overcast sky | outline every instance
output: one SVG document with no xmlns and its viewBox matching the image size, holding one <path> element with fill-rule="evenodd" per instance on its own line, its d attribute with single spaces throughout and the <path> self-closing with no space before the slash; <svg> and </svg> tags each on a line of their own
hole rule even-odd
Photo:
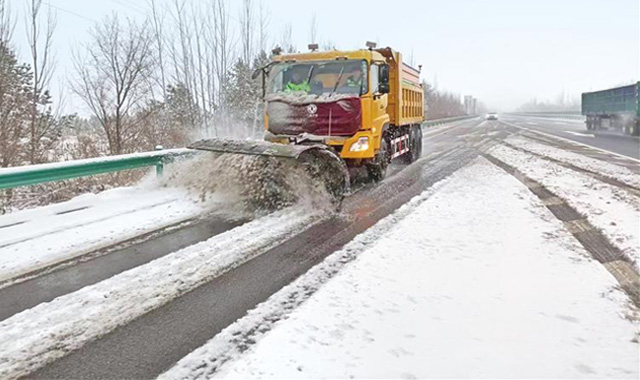
<svg viewBox="0 0 640 380">
<path fill-rule="evenodd" d="M 313 13 L 317 19 L 319 43 L 330 40 L 342 49 L 363 48 L 366 40 L 374 40 L 383 46 L 389 46 L 404 53 L 407 60 L 413 56 L 414 65 L 423 64 L 422 78 L 461 95 L 472 94 L 493 108 L 504 110 L 513 109 L 534 97 L 541 99 L 555 99 L 562 91 L 576 96 L 584 92 L 639 81 L 640 63 L 640 0 L 425 0 L 421 1 L 285 0 L 263 0 L 270 13 L 269 37 L 272 44 L 280 41 L 285 23 L 292 23 L 294 44 L 302 51 L 309 41 L 309 26 Z M 87 32 L 95 22 L 114 11 L 135 19 L 144 19 L 148 0 L 45 0 L 57 14 L 58 22 L 55 37 L 58 81 L 65 81 L 73 76 L 71 57 L 72 46 L 88 41 Z M 23 24 L 19 22 L 13 38 L 23 60 L 27 59 Z M 25 0 L 9 0 L 14 13 L 23 12 Z M 77 100 L 69 99 L 67 109 L 83 113 Z M 231 0 L 232 16 L 237 20 L 240 0 Z M 22 13 L 17 21 L 24 21 Z M 174 0 L 157 0 L 161 3 Z"/>
</svg>

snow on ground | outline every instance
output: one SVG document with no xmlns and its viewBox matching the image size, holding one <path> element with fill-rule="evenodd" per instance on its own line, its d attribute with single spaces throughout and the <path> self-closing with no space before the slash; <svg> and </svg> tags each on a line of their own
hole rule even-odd
<svg viewBox="0 0 640 380">
<path fill-rule="evenodd" d="M 166 303 L 205 282 L 246 261 L 310 225 L 320 217 L 304 208 L 286 209 L 255 220 L 216 236 L 206 241 L 193 245 L 117 275 L 108 279 L 24 311 L 0 322 L 0 378 L 5 379 L 22 376 L 102 335 Z"/>
<path fill-rule="evenodd" d="M 635 263 L 636 267 L 640 266 L 640 200 L 624 190 L 602 182 L 592 177 L 545 160 L 504 146 L 496 146 L 489 153 L 493 156 L 516 168 L 529 177 L 543 185 L 566 201 L 578 211 L 586 216 L 594 226 L 601 229 L 605 235 Z"/>
<path fill-rule="evenodd" d="M 507 139 L 506 142 L 525 150 L 563 162 L 571 164 L 582 169 L 597 173 L 637 188 L 640 188 L 640 175 L 636 174 L 627 168 L 613 164 L 597 159 L 536 142 L 530 139 L 512 136 Z"/>
<path fill-rule="evenodd" d="M 482 159 L 454 174 L 377 224 L 185 358 L 160 377 L 164 379 L 224 377 L 235 378 L 359 378 L 494 377 L 519 378 L 554 377 L 638 378 L 637 323 L 626 318 L 631 311 L 626 295 L 619 291 L 612 276 L 591 258 L 563 226 L 519 181 Z"/>
<path fill-rule="evenodd" d="M 12 213 L 0 216 L 0 282 L 110 245 L 170 225 L 195 217 L 204 212 L 204 205 L 196 202 L 184 190 L 173 188 L 161 188 L 130 187 L 108 190 L 98 194 L 84 194 L 66 202 Z"/>
</svg>

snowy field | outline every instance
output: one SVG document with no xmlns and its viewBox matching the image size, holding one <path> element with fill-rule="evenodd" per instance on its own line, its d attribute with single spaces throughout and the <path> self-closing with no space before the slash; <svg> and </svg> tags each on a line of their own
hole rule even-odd
<svg viewBox="0 0 640 380">
<path fill-rule="evenodd" d="M 398 378 L 469 377 L 496 378 L 638 378 L 639 357 L 637 313 L 609 273 L 585 251 L 556 218 L 520 182 L 481 158 L 454 174 L 386 218 L 262 304 L 181 361 L 161 377 L 165 379 L 222 377 L 227 378 Z"/>
</svg>

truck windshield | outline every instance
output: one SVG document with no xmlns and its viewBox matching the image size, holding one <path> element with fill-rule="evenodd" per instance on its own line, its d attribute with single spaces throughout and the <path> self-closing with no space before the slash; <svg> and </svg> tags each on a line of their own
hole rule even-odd
<svg viewBox="0 0 640 380">
<path fill-rule="evenodd" d="M 368 83 L 367 76 L 367 62 L 363 60 L 334 60 L 330 61 L 306 62 L 279 63 L 272 66 L 268 74 L 266 94 L 303 92 L 309 94 L 319 95 L 336 93 L 343 94 L 361 95 L 367 92 Z"/>
</svg>

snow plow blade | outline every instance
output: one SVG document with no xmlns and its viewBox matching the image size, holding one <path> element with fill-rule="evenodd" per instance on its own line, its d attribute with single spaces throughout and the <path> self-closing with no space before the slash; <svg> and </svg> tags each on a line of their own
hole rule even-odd
<svg viewBox="0 0 640 380">
<path fill-rule="evenodd" d="M 311 149 L 327 149 L 323 147 L 315 145 L 289 145 L 272 143 L 264 141 L 237 140 L 231 139 L 205 139 L 193 143 L 187 148 L 223 153 L 229 153 L 255 155 L 289 158 L 297 159 L 302 153 Z"/>
<path fill-rule="evenodd" d="M 226 139 L 208 139 L 197 141 L 189 145 L 188 148 L 226 154 L 238 154 L 289 159 L 299 162 L 309 175 L 310 179 L 320 181 L 326 190 L 333 203 L 339 205 L 344 197 L 349 191 L 350 178 L 348 170 L 344 161 L 326 146 L 321 144 L 301 145 L 295 145 L 281 144 L 264 141 Z"/>
</svg>

